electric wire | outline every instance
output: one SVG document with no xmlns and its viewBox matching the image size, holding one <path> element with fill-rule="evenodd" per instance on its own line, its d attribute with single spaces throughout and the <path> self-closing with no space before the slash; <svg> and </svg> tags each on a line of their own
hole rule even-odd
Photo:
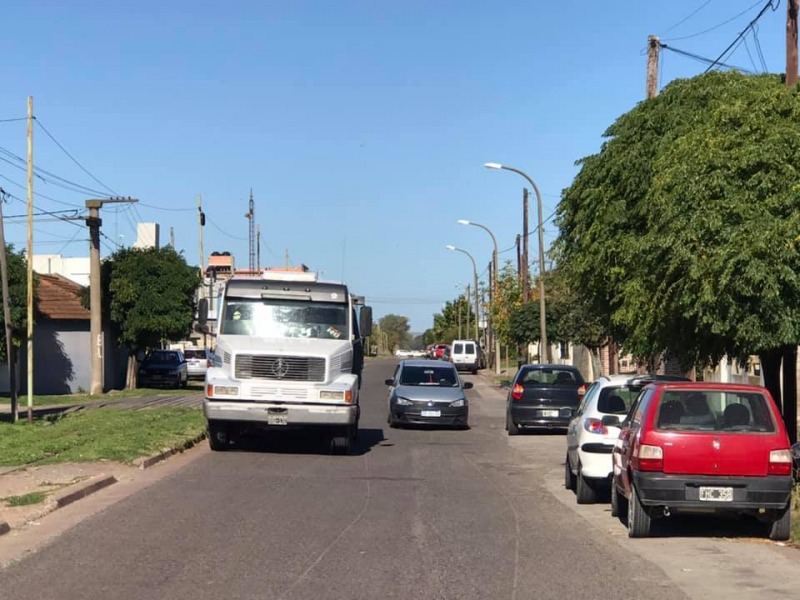
<svg viewBox="0 0 800 600">
<path fill-rule="evenodd" d="M 752 33 L 756 48 L 764 73 L 770 72 L 769 71 L 763 52 L 762 46 L 758 37 L 758 28 L 757 26 L 752 29 Z"/>
<path fill-rule="evenodd" d="M 733 49 L 734 51 L 741 43 L 745 36 L 751 29 L 770 8 L 771 8 L 774 13 L 780 5 L 780 0 L 768 0 L 756 16 L 747 26 L 744 30 L 742 30 L 734 40 L 705 71 L 704 73 L 707 73 Z"/>
<path fill-rule="evenodd" d="M 761 4 L 761 0 L 759 1 L 732 17 L 712 27 L 690 35 L 666 39 L 663 41 L 679 41 L 689 39 L 700 36 L 720 28 L 728 24 L 749 12 Z"/>
<path fill-rule="evenodd" d="M 682 24 L 687 21 L 692 17 L 699 12 L 713 0 L 706 0 L 703 4 L 693 11 L 687 16 L 682 19 L 670 27 L 663 31 L 662 35 L 667 33 L 673 30 Z"/>
<path fill-rule="evenodd" d="M 684 50 L 678 49 L 661 42 L 660 47 L 664 49 L 693 59 L 706 64 L 713 64 L 713 60 Z M 754 72 L 741 67 L 720 62 L 716 65 L 727 68 L 737 70 L 744 73 L 752 74 Z"/>
<path fill-rule="evenodd" d="M 27 120 L 27 117 L 22 117 L 18 118 L 0 119 L 0 123 L 4 123 L 13 122 L 23 121 Z"/>
<path fill-rule="evenodd" d="M 757 66 L 750 50 L 749 44 L 747 42 L 747 37 L 743 38 L 744 44 L 746 51 L 754 70 L 758 71 L 758 66 Z"/>
<path fill-rule="evenodd" d="M 218 231 L 224 235 L 235 240 L 244 241 L 248 239 L 244 237 L 235 236 L 229 233 L 224 230 L 211 220 L 209 219 L 207 214 L 206 218 L 206 222 L 216 229 Z"/>
<path fill-rule="evenodd" d="M 41 120 L 34 116 L 34 121 L 46 134 L 77 166 L 93 180 L 110 193 L 115 196 L 119 196 L 120 195 L 100 180 L 84 167 L 49 131 L 41 122 Z"/>
<path fill-rule="evenodd" d="M 139 202 L 138 204 L 144 207 L 156 210 L 176 212 L 186 212 L 197 211 L 197 207 L 189 208 L 170 208 Z"/>
</svg>

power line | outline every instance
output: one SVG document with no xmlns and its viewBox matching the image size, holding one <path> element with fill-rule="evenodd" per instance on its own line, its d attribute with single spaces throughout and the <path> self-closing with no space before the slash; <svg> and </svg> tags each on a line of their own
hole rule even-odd
<svg viewBox="0 0 800 600">
<path fill-rule="evenodd" d="M 738 46 L 744 38 L 747 33 L 767 11 L 770 7 L 774 13 L 780 5 L 780 0 L 773 4 L 774 0 L 768 0 L 767 2 L 759 12 L 755 18 L 750 22 L 744 30 L 742 30 L 734 40 L 704 72 L 707 73 L 720 61 L 726 56 L 731 49 Z"/>
<path fill-rule="evenodd" d="M 696 60 L 706 64 L 713 64 L 714 60 L 683 50 L 675 48 L 661 42 L 660 47 L 673 52 Z M 731 69 L 734 69 L 749 74 L 753 74 L 753 71 L 740 67 L 734 65 L 730 65 L 725 63 L 717 62 L 717 65 Z"/>
<path fill-rule="evenodd" d="M 711 2 L 711 0 L 706 0 L 703 4 L 688 15 L 670 27 L 663 31 L 662 35 L 667 33 L 673 30 L 682 24 L 687 21 L 701 10 Z"/>
<path fill-rule="evenodd" d="M 153 205 L 139 202 L 139 205 L 144 207 L 149 208 L 156 210 L 176 212 L 193 212 L 197 211 L 197 207 L 189 208 L 170 208 Z"/>
<path fill-rule="evenodd" d="M 679 41 L 689 39 L 700 36 L 720 28 L 744 15 L 761 4 L 761 0 L 757 2 L 741 12 L 721 23 L 712 27 L 690 35 L 667 39 L 663 41 Z"/>
<path fill-rule="evenodd" d="M 221 233 L 226 236 L 232 239 L 243 241 L 247 240 L 249 238 L 235 236 L 227 232 L 217 225 L 212 221 L 208 217 L 206 214 L 206 222 L 211 225 Z"/>
<path fill-rule="evenodd" d="M 90 172 L 70 153 L 66 149 L 48 130 L 41 122 L 38 117 L 34 117 L 34 120 L 37 124 L 56 145 L 86 174 L 97 183 L 114 196 L 120 196 L 120 195 L 101 181 Z"/>
<path fill-rule="evenodd" d="M 22 121 L 26 121 L 28 117 L 20 117 L 20 118 L 0 119 L 0 123 L 15 122 Z"/>
</svg>

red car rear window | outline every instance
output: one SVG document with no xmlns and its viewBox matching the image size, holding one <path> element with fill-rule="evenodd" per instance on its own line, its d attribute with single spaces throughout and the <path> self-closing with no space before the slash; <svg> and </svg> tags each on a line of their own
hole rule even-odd
<svg viewBox="0 0 800 600">
<path fill-rule="evenodd" d="M 705 389 L 701 391 L 683 390 L 665 390 L 661 397 L 656 420 L 656 428 L 663 430 L 739 432 L 750 433 L 774 432 L 776 428 L 769 405 L 768 399 L 761 392 L 751 392 Z"/>
</svg>

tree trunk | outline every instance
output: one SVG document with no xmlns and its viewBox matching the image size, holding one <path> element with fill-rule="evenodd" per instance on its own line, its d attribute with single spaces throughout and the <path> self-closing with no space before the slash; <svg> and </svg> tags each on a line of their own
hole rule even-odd
<svg viewBox="0 0 800 600">
<path fill-rule="evenodd" d="M 126 376 L 126 389 L 136 389 L 137 385 L 137 362 L 135 354 L 130 354 L 128 357 L 127 371 Z"/>
<path fill-rule="evenodd" d="M 764 382 L 764 385 L 771 394 L 782 414 L 783 414 L 783 406 L 781 388 L 781 377 L 780 372 L 783 355 L 783 348 L 766 350 L 759 354 Z"/>
<path fill-rule="evenodd" d="M 786 346 L 783 351 L 783 415 L 789 438 L 791 445 L 797 441 L 797 346 Z"/>
</svg>

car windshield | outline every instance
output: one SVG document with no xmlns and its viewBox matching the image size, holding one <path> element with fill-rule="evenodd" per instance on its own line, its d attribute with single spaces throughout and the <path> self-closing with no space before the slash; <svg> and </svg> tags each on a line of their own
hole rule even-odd
<svg viewBox="0 0 800 600">
<path fill-rule="evenodd" d="M 148 362 L 157 363 L 176 363 L 180 362 L 179 356 L 177 352 L 161 351 L 153 351 L 147 359 Z"/>
<path fill-rule="evenodd" d="M 400 377 L 400 385 L 415 386 L 431 386 L 454 387 L 459 385 L 458 377 L 454 369 L 449 367 L 406 366 L 402 370 Z"/>
<path fill-rule="evenodd" d="M 542 386 L 561 385 L 578 385 L 575 373 L 571 370 L 552 368 L 532 368 L 524 371 L 520 374 L 519 381 L 524 385 L 529 386 L 544 385 Z"/>
<path fill-rule="evenodd" d="M 220 333 L 226 335 L 243 335 L 274 338 L 293 338 L 348 339 L 348 306 L 344 303 L 321 302 L 301 300 L 264 299 L 228 297 L 225 301 Z"/>
<path fill-rule="evenodd" d="M 775 424 L 768 404 L 768 400 L 761 392 L 749 392 L 705 389 L 696 391 L 684 390 L 666 390 L 663 394 L 659 407 L 656 425 L 658 429 L 688 431 L 757 432 L 775 432 Z"/>
<path fill-rule="evenodd" d="M 600 413 L 622 415 L 627 414 L 631 406 L 641 391 L 642 386 L 618 385 L 620 386 L 611 386 L 602 388 L 599 392 L 597 403 L 597 409 Z"/>
</svg>

